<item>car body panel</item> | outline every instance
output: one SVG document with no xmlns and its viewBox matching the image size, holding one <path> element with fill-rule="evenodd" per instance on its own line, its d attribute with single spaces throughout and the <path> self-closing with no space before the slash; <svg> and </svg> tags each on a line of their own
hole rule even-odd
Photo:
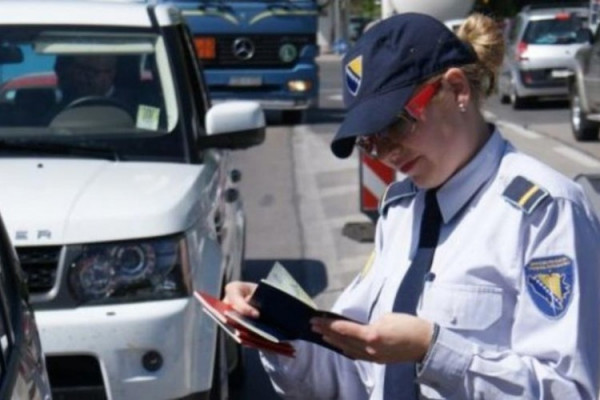
<svg viewBox="0 0 600 400">
<path fill-rule="evenodd" d="M 44 159 L 29 158 L 21 160 L 0 159 L 0 184 L 15 189 L 0 193 L 0 208 L 5 211 L 12 240 L 18 245 L 44 245 L 69 244 L 143 238 L 151 232 L 153 236 L 169 235 L 183 230 L 195 223 L 200 214 L 201 200 L 208 201 L 215 196 L 216 182 L 211 182 L 216 165 L 202 166 L 176 164 L 135 162 L 120 164 L 108 161 Z M 34 192 L 39 194 L 33 198 L 28 195 Z M 206 196 L 197 195 L 207 190 Z"/>
</svg>

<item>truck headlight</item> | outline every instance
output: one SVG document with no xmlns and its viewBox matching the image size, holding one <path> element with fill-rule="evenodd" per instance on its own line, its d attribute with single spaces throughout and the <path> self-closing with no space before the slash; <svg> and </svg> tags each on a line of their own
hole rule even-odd
<svg viewBox="0 0 600 400">
<path fill-rule="evenodd" d="M 70 265 L 68 272 L 68 282 L 71 293 L 82 304 L 101 304 L 176 298 L 186 295 L 189 290 L 189 284 L 184 280 L 189 270 L 187 263 L 184 237 L 175 237 L 97 244 L 87 244 L 82 246 Z"/>
<path fill-rule="evenodd" d="M 309 91 L 312 87 L 312 82 L 309 80 L 290 80 L 292 81 L 288 81 L 288 89 L 292 92 L 304 92 Z"/>
</svg>

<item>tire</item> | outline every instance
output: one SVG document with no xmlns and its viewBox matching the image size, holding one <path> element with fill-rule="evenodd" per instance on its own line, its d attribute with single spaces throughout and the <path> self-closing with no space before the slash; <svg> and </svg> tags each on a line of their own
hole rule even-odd
<svg viewBox="0 0 600 400">
<path fill-rule="evenodd" d="M 510 96 L 506 94 L 500 94 L 500 100 L 501 104 L 510 104 L 511 100 L 510 101 Z"/>
<path fill-rule="evenodd" d="M 295 125 L 300 124 L 303 120 L 304 115 L 304 111 L 302 110 L 283 110 L 281 113 L 281 117 L 283 124 L 288 125 Z"/>
<path fill-rule="evenodd" d="M 518 110 L 522 109 L 528 106 L 530 103 L 529 99 L 524 97 L 518 96 L 516 89 L 513 88 L 509 99 L 512 104 L 513 109 Z"/>
<path fill-rule="evenodd" d="M 596 122 L 587 119 L 587 113 L 582 109 L 580 96 L 576 87 L 573 87 L 570 92 L 569 98 L 570 108 L 570 121 L 573 134 L 577 141 L 589 141 L 598 139 L 598 133 L 600 125 Z"/>
</svg>

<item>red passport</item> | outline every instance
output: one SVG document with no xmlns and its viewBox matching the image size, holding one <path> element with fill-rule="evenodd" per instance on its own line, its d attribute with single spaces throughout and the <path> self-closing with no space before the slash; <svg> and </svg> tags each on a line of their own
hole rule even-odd
<svg viewBox="0 0 600 400">
<path fill-rule="evenodd" d="M 261 350 L 273 352 L 290 357 L 294 357 L 295 353 L 294 347 L 289 343 L 285 341 L 286 336 L 275 329 L 259 322 L 258 320 L 243 316 L 237 312 L 229 305 L 208 294 L 196 291 L 194 296 L 202 303 L 203 311 L 209 315 L 223 330 L 237 342 L 245 346 L 252 347 Z"/>
</svg>

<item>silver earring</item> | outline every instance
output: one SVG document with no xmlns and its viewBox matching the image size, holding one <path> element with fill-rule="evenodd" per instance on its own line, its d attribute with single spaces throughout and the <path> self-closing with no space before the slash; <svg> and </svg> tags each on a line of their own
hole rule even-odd
<svg viewBox="0 0 600 400">
<path fill-rule="evenodd" d="M 459 103 L 458 107 L 460 112 L 463 113 L 467 112 L 466 111 L 466 107 L 464 103 Z"/>
</svg>

